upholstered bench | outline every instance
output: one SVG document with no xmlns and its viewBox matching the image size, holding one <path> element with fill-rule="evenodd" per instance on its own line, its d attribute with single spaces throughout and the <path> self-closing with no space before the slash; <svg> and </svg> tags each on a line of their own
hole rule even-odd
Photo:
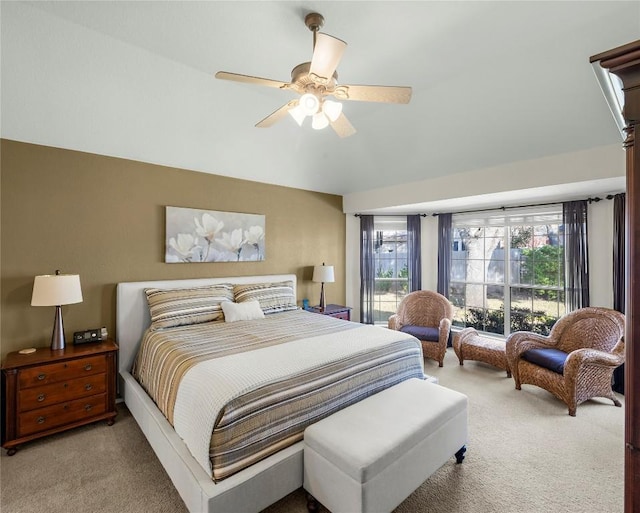
<svg viewBox="0 0 640 513">
<path fill-rule="evenodd" d="M 392 511 L 433 473 L 455 454 L 458 464 L 463 461 L 467 436 L 467 397 L 461 393 L 415 378 L 400 383 L 333 414 L 306 429 L 304 435 L 304 488 L 313 497 L 333 513 L 380 513 Z M 313 511 L 315 502 L 311 500 L 308 508 Z"/>
<path fill-rule="evenodd" d="M 469 360 L 480 361 L 507 371 L 507 377 L 511 377 L 511 372 L 506 358 L 505 345 L 505 340 L 496 339 L 480 336 L 474 328 L 465 328 L 454 336 L 453 341 L 453 347 L 461 366 L 465 360 Z"/>
</svg>

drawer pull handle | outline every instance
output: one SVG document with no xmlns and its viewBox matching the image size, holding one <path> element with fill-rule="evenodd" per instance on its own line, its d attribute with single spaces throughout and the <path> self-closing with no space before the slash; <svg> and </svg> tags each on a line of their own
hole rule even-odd
<svg viewBox="0 0 640 513">
<path fill-rule="evenodd" d="M 91 384 L 85 384 L 84 388 L 85 388 L 86 392 L 87 391 L 93 390 L 91 389 L 93 388 Z"/>
<path fill-rule="evenodd" d="M 92 369 L 92 365 L 90 364 L 86 364 L 88 365 L 85 365 L 84 369 L 87 371 L 91 370 Z"/>
<path fill-rule="evenodd" d="M 39 416 L 37 419 L 37 423 L 39 424 L 43 424 L 45 421 L 45 417 L 43 416 Z"/>
<path fill-rule="evenodd" d="M 87 412 L 91 410 L 93 406 L 90 404 L 86 404 L 85 407 L 85 409 Z"/>
<path fill-rule="evenodd" d="M 45 397 L 45 394 L 40 394 L 39 396 L 38 394 L 37 401 L 40 402 L 44 401 Z"/>
<path fill-rule="evenodd" d="M 45 379 L 46 376 L 47 375 L 42 373 L 37 376 L 38 381 L 39 379 L 40 381 Z"/>
</svg>

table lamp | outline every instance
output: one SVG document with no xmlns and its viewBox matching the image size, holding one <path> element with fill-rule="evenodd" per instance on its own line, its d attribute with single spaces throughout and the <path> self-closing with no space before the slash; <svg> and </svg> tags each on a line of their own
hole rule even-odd
<svg viewBox="0 0 640 513">
<path fill-rule="evenodd" d="M 61 308 L 62 305 L 79 303 L 83 301 L 79 275 L 75 274 L 61 274 L 58 269 L 55 275 L 40 275 L 35 277 L 34 282 L 31 304 L 33 306 L 56 306 L 53 331 L 51 341 L 51 350 L 60 350 L 65 348 L 65 338 Z"/>
<path fill-rule="evenodd" d="M 325 302 L 325 298 L 324 283 L 331 283 L 335 281 L 334 276 L 334 266 L 327 266 L 326 267 L 324 263 L 320 266 L 315 266 L 312 279 L 313 282 L 321 282 L 321 293 L 319 306 L 321 311 L 324 311 L 326 305 Z"/>
</svg>

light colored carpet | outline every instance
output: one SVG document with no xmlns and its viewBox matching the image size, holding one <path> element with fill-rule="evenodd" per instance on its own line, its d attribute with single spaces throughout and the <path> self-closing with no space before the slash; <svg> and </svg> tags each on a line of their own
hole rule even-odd
<svg viewBox="0 0 640 513">
<path fill-rule="evenodd" d="M 453 458 L 431 477 L 396 509 L 397 513 L 479 512 L 484 513 L 617 513 L 623 510 L 624 411 L 605 399 L 598 399 L 579 405 L 576 418 L 569 417 L 565 406 L 544 390 L 525 385 L 522 391 L 516 391 L 504 372 L 481 363 L 467 361 L 462 368 L 450 348 L 443 369 L 430 361 L 425 362 L 426 373 L 439 377 L 440 384 L 464 393 L 469 396 L 469 439 L 467 457 L 462 465 L 456 465 Z M 10 458 L 3 450 L 0 460 L 0 505 L 2 513 L 69 513 L 111 512 L 126 513 L 162 512 L 183 513 L 186 508 L 128 411 L 122 404 L 115 424 L 97 423 L 27 444 Z M 306 512 L 306 499 L 303 490 L 298 490 L 267 509 L 267 513 Z"/>
</svg>

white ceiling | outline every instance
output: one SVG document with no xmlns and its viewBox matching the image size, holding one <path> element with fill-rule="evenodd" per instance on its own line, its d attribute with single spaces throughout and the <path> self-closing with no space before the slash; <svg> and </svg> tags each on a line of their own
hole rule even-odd
<svg viewBox="0 0 640 513">
<path fill-rule="evenodd" d="M 173 1 L 39 2 L 2 2 L 2 137 L 10 138 L 324 192 L 346 194 L 621 142 L 621 138 L 589 64 L 590 56 L 637 39 L 640 33 L 640 2 L 454 1 L 339 1 Z M 350 84 L 411 85 L 414 97 L 407 106 L 346 101 L 344 111 L 358 133 L 342 140 L 329 129 L 321 131 L 298 127 L 289 116 L 268 130 L 253 125 L 293 97 L 290 92 L 214 79 L 214 73 L 221 70 L 288 81 L 293 67 L 311 58 L 312 36 L 302 21 L 313 10 L 325 15 L 323 31 L 346 41 L 349 45 L 338 68 L 339 82 Z"/>
</svg>

